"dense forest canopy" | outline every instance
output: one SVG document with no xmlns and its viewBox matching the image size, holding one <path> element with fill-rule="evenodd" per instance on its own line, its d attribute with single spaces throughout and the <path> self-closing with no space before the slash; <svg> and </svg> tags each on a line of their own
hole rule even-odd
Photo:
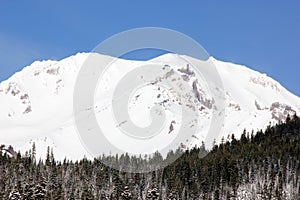
<svg viewBox="0 0 300 200">
<path fill-rule="evenodd" d="M 259 131 L 255 133 L 250 133 L 245 130 L 240 138 L 231 137 L 214 146 L 212 150 L 206 151 L 204 143 L 199 147 L 188 150 L 177 160 L 163 169 L 158 169 L 148 173 L 128 173 L 113 169 L 103 164 L 103 159 L 110 159 L 117 163 L 133 163 L 140 167 L 147 167 L 150 163 L 163 162 L 162 156 L 158 153 L 149 160 L 143 158 L 131 157 L 127 155 L 111 156 L 102 156 L 92 161 L 85 159 L 75 162 L 66 160 L 62 162 L 56 161 L 49 147 L 45 160 L 36 160 L 34 144 L 31 151 L 23 155 L 19 153 L 12 157 L 8 151 L 0 151 L 0 199 L 6 200 L 21 199 L 27 200 L 48 199 L 54 200 L 67 199 L 172 199 L 283 199 L 300 199 L 300 119 L 296 116 L 286 118 L 286 122 L 269 127 L 264 131 Z"/>
</svg>

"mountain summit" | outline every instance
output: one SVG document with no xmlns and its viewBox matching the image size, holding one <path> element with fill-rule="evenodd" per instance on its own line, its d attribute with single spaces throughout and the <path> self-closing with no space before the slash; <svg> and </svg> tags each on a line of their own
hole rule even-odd
<svg viewBox="0 0 300 200">
<path fill-rule="evenodd" d="M 59 61 L 36 61 L 0 84 L 0 144 L 11 145 L 17 150 L 25 151 L 31 148 L 33 141 L 37 148 L 38 156 L 45 157 L 47 145 L 52 147 L 56 158 L 62 159 L 66 157 L 70 159 L 79 159 L 88 153 L 81 143 L 74 121 L 73 110 L 73 93 L 76 79 L 81 66 L 91 53 L 79 53 Z M 219 61 L 211 57 L 209 61 L 214 64 L 222 80 L 225 106 L 224 115 L 224 122 L 222 122 L 222 129 L 216 140 L 220 141 L 222 137 L 226 138 L 233 133 L 239 138 L 244 129 L 248 131 L 264 129 L 271 123 L 276 123 L 282 121 L 289 115 L 300 113 L 300 98 L 289 92 L 276 81 L 266 75 L 250 69 L 245 66 Z M 118 59 L 113 65 L 113 69 L 108 72 L 99 83 L 98 93 L 95 98 L 96 102 L 93 108 L 99 120 L 107 117 L 109 104 L 105 96 L 107 88 L 112 88 L 117 84 L 117 80 L 128 71 L 140 65 L 152 64 L 158 64 L 169 69 L 169 72 L 176 70 L 191 86 L 191 91 L 187 91 L 187 96 L 180 100 L 173 96 L 171 90 L 161 88 L 155 85 L 151 88 L 151 92 L 141 89 L 134 93 L 128 107 L 131 121 L 144 125 L 151 123 L 147 109 L 153 104 L 158 104 L 166 109 L 177 112 L 176 106 L 192 101 L 197 102 L 193 109 L 198 110 L 203 121 L 209 120 L 214 106 L 214 100 L 209 94 L 204 82 L 195 78 L 193 69 L 184 61 L 185 56 L 181 56 L 174 54 L 166 54 L 147 61 L 137 61 Z M 178 119 L 167 118 L 166 138 L 172 135 L 179 126 Z M 194 135 L 195 141 L 200 143 L 204 138 L 201 132 L 207 129 L 204 122 L 198 133 Z M 99 54 L 94 54 L 100 61 L 108 56 Z M 214 76 L 204 77 L 207 82 L 214 82 Z"/>
</svg>

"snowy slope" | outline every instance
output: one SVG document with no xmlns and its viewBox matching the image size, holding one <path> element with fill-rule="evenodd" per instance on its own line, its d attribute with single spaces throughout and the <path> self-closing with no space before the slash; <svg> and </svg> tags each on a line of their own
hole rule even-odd
<svg viewBox="0 0 300 200">
<path fill-rule="evenodd" d="M 25 151 L 31 148 L 32 142 L 36 143 L 38 156 L 45 157 L 47 145 L 52 147 L 56 158 L 62 159 L 66 157 L 70 159 L 79 159 L 88 154 L 86 149 L 82 145 L 74 124 L 73 109 L 73 94 L 76 78 L 83 63 L 90 54 L 86 53 L 80 53 L 59 61 L 36 61 L 0 84 L 0 144 L 11 145 L 17 150 Z M 209 61 L 215 65 L 223 83 L 225 99 L 225 117 L 222 126 L 222 131 L 218 136 L 217 141 L 233 132 L 238 137 L 245 128 L 250 131 L 264 128 L 270 123 L 275 123 L 282 120 L 289 114 L 300 113 L 300 98 L 292 94 L 271 78 L 266 75 L 252 70 L 244 66 L 219 61 L 211 57 Z M 145 64 L 155 63 L 168 68 L 168 72 L 174 70 L 179 71 L 194 90 L 184 92 L 188 98 L 178 100 L 172 94 L 172 90 L 162 89 L 156 85 L 136 90 L 128 106 L 130 116 L 132 121 L 143 126 L 151 122 L 148 108 L 156 104 L 162 105 L 167 111 L 167 124 L 180 121 L 180 112 L 178 108 L 182 103 L 186 104 L 190 101 L 197 101 L 196 106 L 202 121 L 199 133 L 195 135 L 196 141 L 200 143 L 203 138 L 202 132 L 209 128 L 205 126 L 211 117 L 214 106 L 213 99 L 209 93 L 206 83 L 194 76 L 188 68 L 184 58 L 191 59 L 196 63 L 201 61 L 185 56 L 181 56 L 173 54 L 167 54 L 148 61 L 134 61 L 118 59 L 100 81 L 96 96 L 95 112 L 99 121 L 110 123 L 109 119 L 112 112 L 110 108 L 110 92 L 117 84 L 117 80 L 133 69 Z M 174 136 L 170 134 L 166 134 L 157 139 L 160 147 Z M 100 61 L 108 57 L 104 55 L 96 54 L 96 58 Z M 213 84 L 215 77 L 209 75 L 206 79 Z M 112 131 L 118 127 L 105 126 L 104 129 Z M 119 137 L 112 136 L 111 140 L 123 141 Z M 174 133 L 180 123 L 173 123 Z M 166 133 L 170 127 L 166 126 Z M 136 146 L 137 153 L 140 147 Z M 128 147 L 120 142 L 126 149 Z"/>
</svg>

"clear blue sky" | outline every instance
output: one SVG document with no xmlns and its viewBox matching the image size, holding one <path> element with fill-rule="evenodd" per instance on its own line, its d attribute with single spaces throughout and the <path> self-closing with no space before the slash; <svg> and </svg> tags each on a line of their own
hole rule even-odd
<svg viewBox="0 0 300 200">
<path fill-rule="evenodd" d="M 218 59 L 247 65 L 253 69 L 266 73 L 277 80 L 285 87 L 300 97 L 300 83 L 299 79 L 300 69 L 300 1 L 282 1 L 266 0 L 236 1 L 198 1 L 161 1 L 157 0 L 145 1 L 136 0 L 124 1 L 107 0 L 103 1 L 26 1 L 11 1 L 3 0 L 0 5 L 0 81 L 8 78 L 14 73 L 35 60 L 48 59 L 60 59 L 79 52 L 89 52 L 100 42 L 112 35 L 128 29 L 147 26 L 155 26 L 173 29 L 185 33 L 197 41 L 213 56 Z"/>
</svg>

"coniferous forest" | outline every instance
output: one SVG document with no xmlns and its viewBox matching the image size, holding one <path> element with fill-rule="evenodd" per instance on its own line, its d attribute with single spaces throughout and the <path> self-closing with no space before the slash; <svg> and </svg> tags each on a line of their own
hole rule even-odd
<svg viewBox="0 0 300 200">
<path fill-rule="evenodd" d="M 127 173 L 112 169 L 102 164 L 101 159 L 112 159 L 116 162 L 127 163 L 133 162 L 144 167 L 148 162 L 164 159 L 159 155 L 154 156 L 152 161 L 124 155 L 113 157 L 102 157 L 92 161 L 85 159 L 75 162 L 67 160 L 61 162 L 56 160 L 49 148 L 45 160 L 36 160 L 34 144 L 31 151 L 23 154 L 19 153 L 14 157 L 0 150 L 0 199 L 7 200 L 33 200 L 42 199 L 61 200 L 116 199 L 167 199 L 171 200 L 202 199 L 289 199 L 296 200 L 300 199 L 300 119 L 296 116 L 286 118 L 286 123 L 281 123 L 274 126 L 270 126 L 264 131 L 260 131 L 256 133 L 244 131 L 241 138 L 235 138 L 233 134 L 230 138 L 222 139 L 221 143 L 208 152 L 204 144 L 187 151 L 177 160 L 166 168 L 147 173 Z"/>
</svg>

